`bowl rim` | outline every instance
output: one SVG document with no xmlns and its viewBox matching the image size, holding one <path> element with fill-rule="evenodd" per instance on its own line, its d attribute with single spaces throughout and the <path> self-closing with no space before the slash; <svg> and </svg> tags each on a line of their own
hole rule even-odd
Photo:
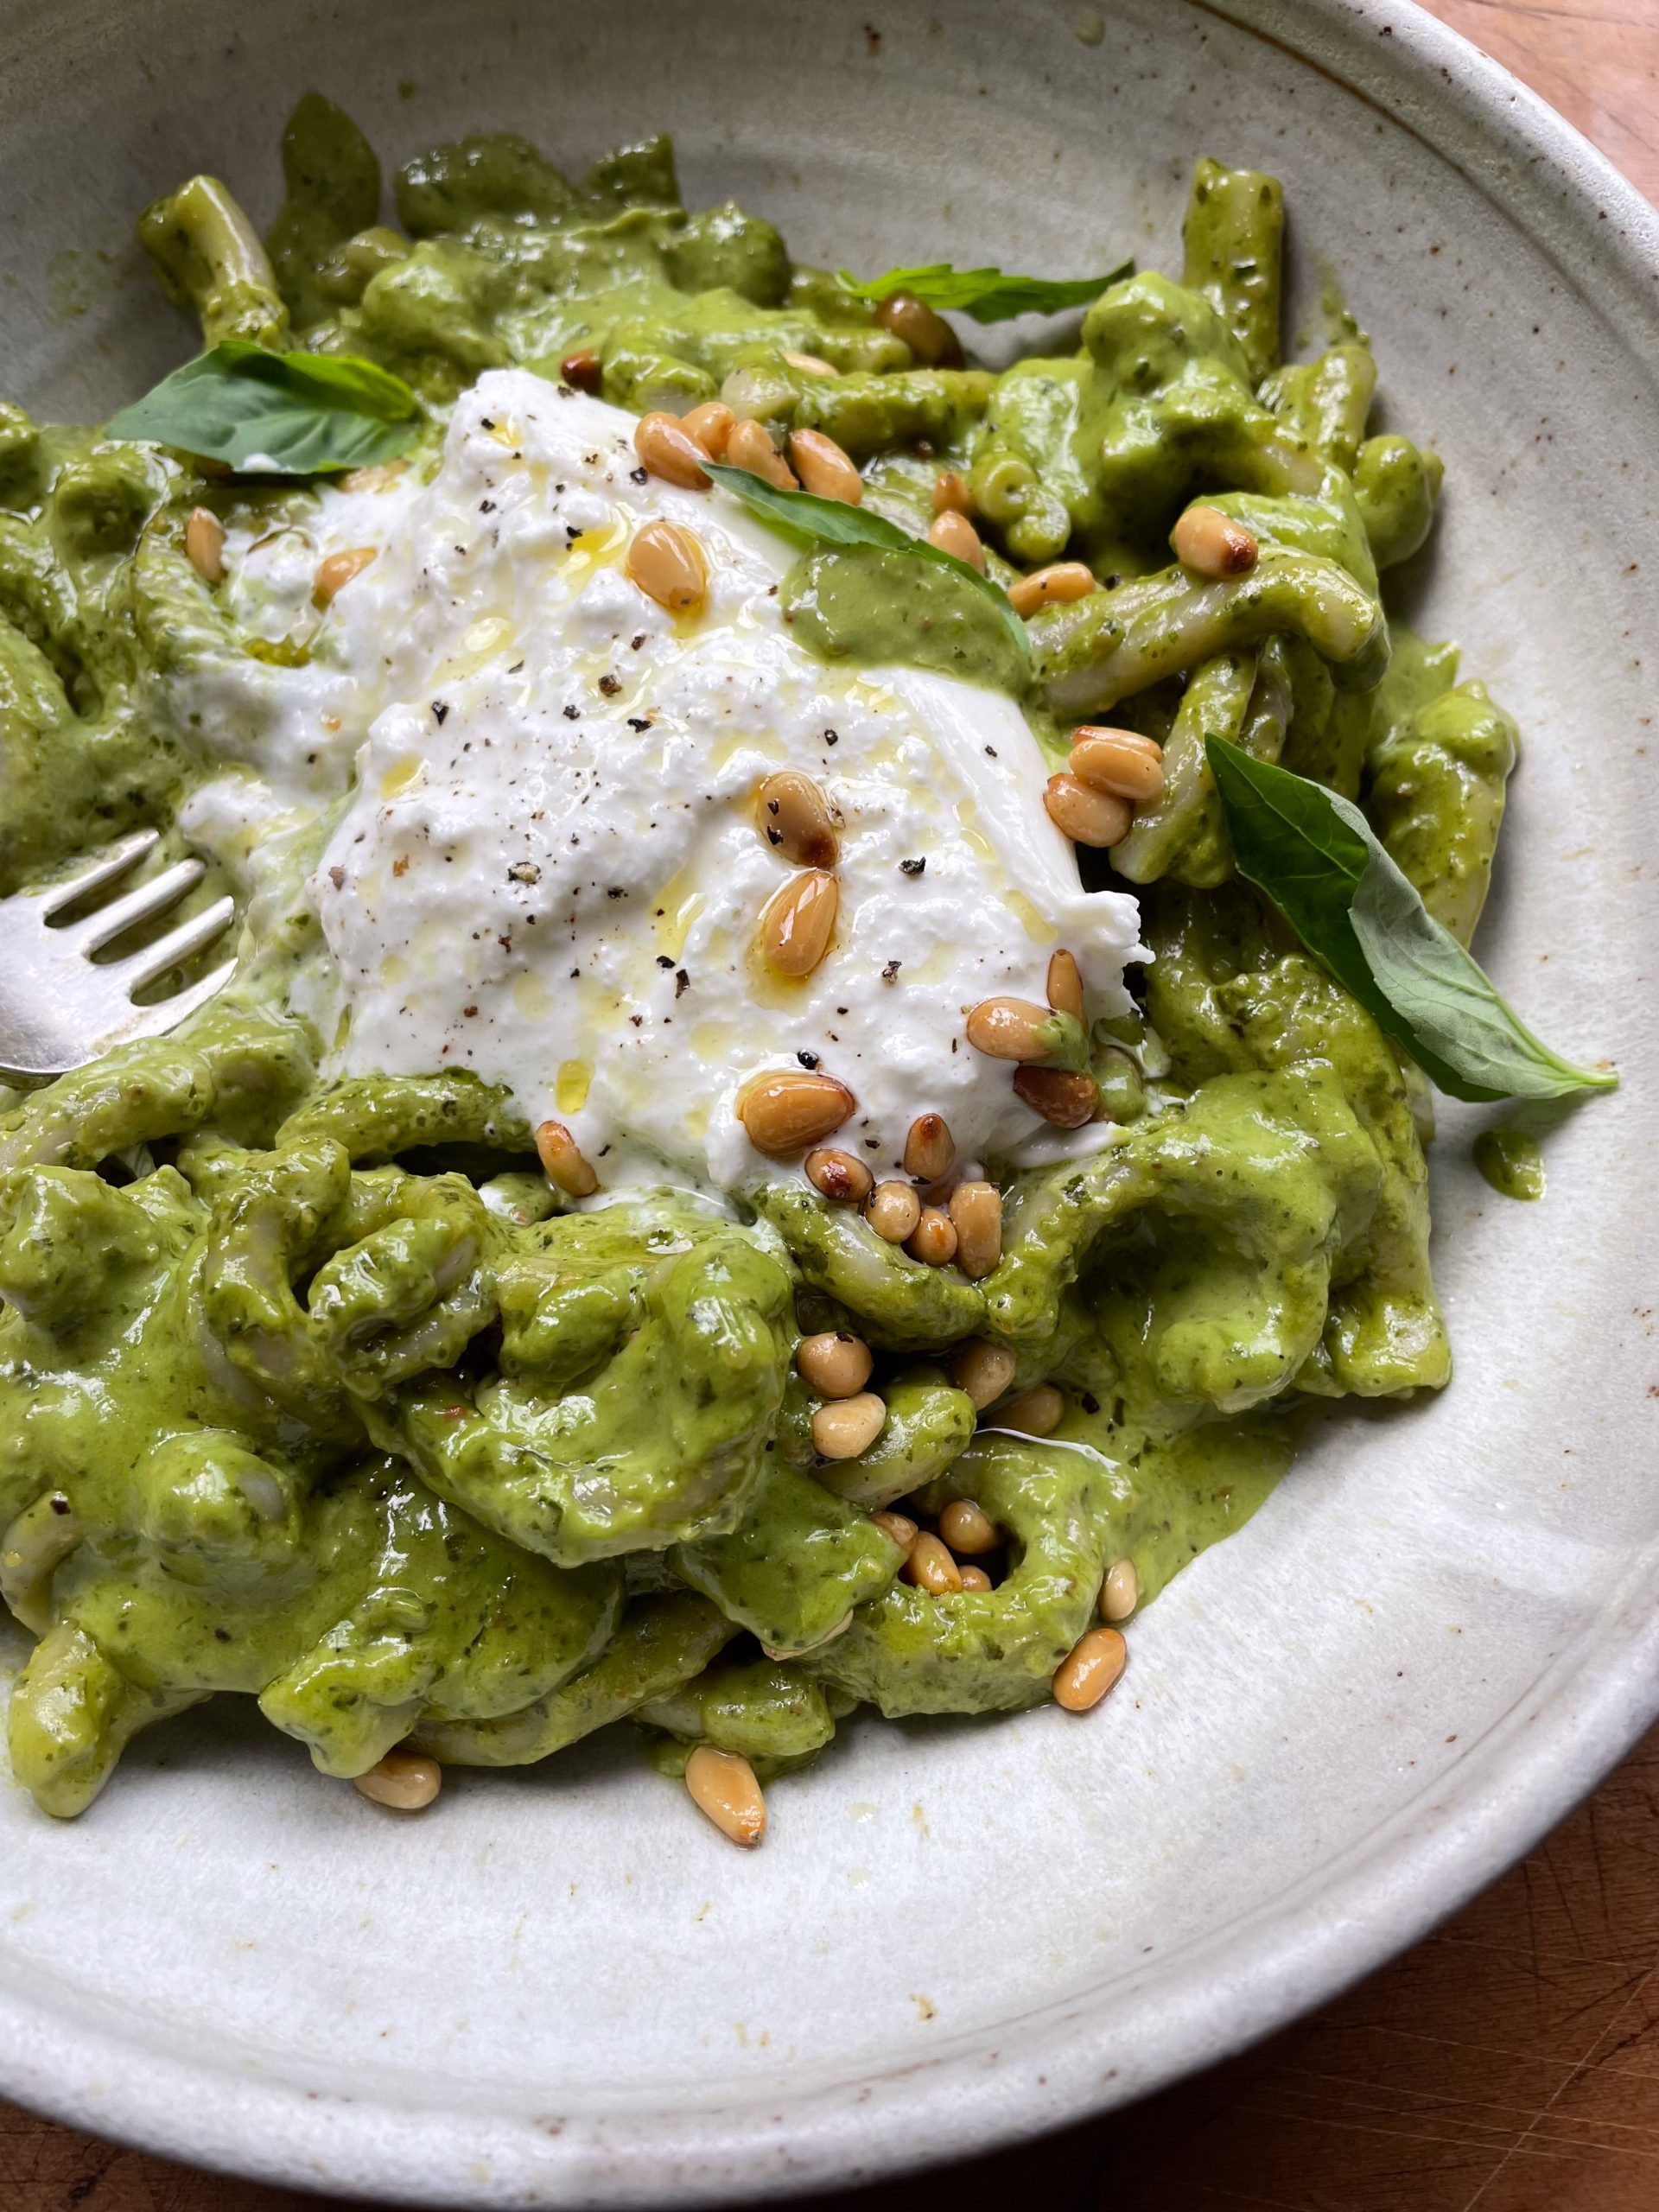
<svg viewBox="0 0 1659 2212">
<path fill-rule="evenodd" d="M 1087 1995 L 1039 2006 L 996 2033 L 971 2030 L 900 2072 L 713 2108 L 686 2104 L 500 2125 L 458 2096 L 412 2112 L 265 2078 L 207 2072 L 193 2056 L 134 2050 L 114 2015 L 103 2025 L 71 2024 L 17 1988 L 0 1990 L 0 2089 L 59 2121 L 227 2174 L 410 2205 L 631 2206 L 733 2202 L 866 2183 L 1034 2136 L 1121 2105 L 1241 2050 L 1327 2000 L 1428 1932 L 1523 1854 L 1605 1777 L 1659 1715 L 1659 1573 L 1638 1555 L 1618 1598 L 1558 1661 L 1548 1701 L 1524 1699 L 1381 1827 L 1272 1901 L 1161 1956 L 1158 2018 L 1127 2053 Z M 1410 0 L 1185 0 L 1186 5 L 1282 49 L 1419 138 L 1553 258 L 1580 296 L 1632 346 L 1659 338 L 1659 213 L 1570 123 L 1471 42 Z"/>
</svg>

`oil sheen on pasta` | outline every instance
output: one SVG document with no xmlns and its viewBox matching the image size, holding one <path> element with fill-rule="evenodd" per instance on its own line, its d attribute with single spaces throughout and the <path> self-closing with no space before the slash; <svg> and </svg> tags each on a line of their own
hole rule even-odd
<svg viewBox="0 0 1659 2212">
<path fill-rule="evenodd" d="M 345 116 L 310 97 L 283 141 L 289 193 L 264 245 L 225 188 L 196 184 L 146 213 L 142 235 L 207 335 L 365 353 L 409 379 L 433 412 L 429 438 L 397 486 L 354 493 L 224 481 L 171 454 L 0 415 L 0 892 L 142 823 L 214 858 L 201 898 L 233 886 L 247 913 L 237 984 L 188 1029 L 13 1099 L 0 1127 L 0 1586 L 36 1643 L 10 1708 L 13 1771 L 54 1815 L 85 1808 L 135 1732 L 219 1690 L 246 1693 L 330 1775 L 359 1774 L 405 1737 L 458 1764 L 525 1763 L 631 1714 L 673 1756 L 699 1740 L 745 1752 L 766 1775 L 811 1757 L 861 1702 L 894 1714 L 1028 1706 L 1091 1618 L 1106 1565 L 1132 1556 L 1145 1598 L 1251 1513 L 1289 1461 L 1296 1410 L 1311 1398 L 1405 1395 L 1446 1382 L 1450 1357 L 1429 1272 L 1421 1083 L 1233 872 L 1201 750 L 1211 729 L 1358 798 L 1433 912 L 1466 941 L 1485 896 L 1516 731 L 1452 651 L 1385 627 L 1378 582 L 1429 531 L 1440 465 L 1402 435 L 1367 435 L 1375 368 L 1355 335 L 1302 365 L 1279 359 L 1281 198 L 1271 179 L 1199 163 L 1180 281 L 1144 271 L 1110 288 L 1046 354 L 1003 372 L 931 369 L 757 215 L 682 207 L 665 140 L 619 150 L 574 183 L 516 137 L 439 146 L 397 172 L 385 222 L 378 161 Z M 324 637 L 306 595 L 320 547 L 378 546 L 356 590 L 398 616 L 396 516 L 439 480 L 449 414 L 490 372 L 532 371 L 555 406 L 561 361 L 594 354 L 603 401 L 635 413 L 716 397 L 773 426 L 823 429 L 864 467 L 870 504 L 919 530 L 941 467 L 968 477 L 998 575 L 1082 557 L 1109 588 L 1033 619 L 1029 677 L 975 601 L 868 555 L 821 553 L 787 565 L 778 595 L 793 639 L 848 696 L 875 668 L 968 680 L 1031 765 L 1081 715 L 1108 715 L 1163 742 L 1168 791 L 1115 852 L 1111 895 L 1138 890 L 1145 948 L 1131 1012 L 1111 995 L 1133 928 L 1103 980 L 1093 1045 L 1105 1113 L 1080 1145 L 1020 1166 L 1020 1128 L 988 1121 L 982 1143 L 1008 1197 L 1003 1260 L 984 1282 L 915 1262 L 789 1175 L 698 1161 L 651 1130 L 613 1203 L 564 1211 L 534 1166 L 535 1082 L 588 1098 L 592 1071 L 352 1056 L 339 891 L 406 783 L 353 784 L 379 680 Z M 844 1325 L 876 1348 L 889 1424 L 854 1472 L 817 1464 L 792 1351 L 801 1332 Z M 978 1500 L 1007 1540 L 997 1587 L 941 1600 L 904 1585 L 871 1502 Z M 1058 1382 L 1068 1412 L 1044 1441 L 981 1427 L 940 1362 L 975 1334 L 1013 1348 L 1020 1383 Z M 1167 531 L 1199 493 L 1245 519 L 1264 549 L 1254 578 L 1209 584 L 1170 563 Z M 184 558 L 182 518 L 202 503 L 226 523 L 234 574 L 213 593 Z M 441 756 L 442 696 L 410 775 L 449 760 L 456 805 L 486 791 L 455 746 Z M 618 1143 L 639 1137 L 618 1093 Z"/>
</svg>

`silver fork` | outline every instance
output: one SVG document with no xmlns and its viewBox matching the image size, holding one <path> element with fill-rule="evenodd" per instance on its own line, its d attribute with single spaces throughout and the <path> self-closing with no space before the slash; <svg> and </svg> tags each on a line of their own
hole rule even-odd
<svg viewBox="0 0 1659 2212">
<path fill-rule="evenodd" d="M 206 873 L 201 860 L 186 859 L 73 923 L 52 926 L 53 917 L 98 889 L 116 883 L 156 849 L 160 834 L 153 829 L 135 833 L 102 852 L 76 874 L 44 888 L 0 899 L 0 1076 L 35 1078 L 54 1076 L 86 1065 L 118 1043 L 168 1032 L 223 988 L 235 968 L 233 958 L 168 1000 L 143 1007 L 133 1004 L 133 994 L 171 967 L 210 946 L 233 921 L 235 902 L 226 895 L 143 949 L 118 960 L 97 964 L 92 956 L 125 931 L 170 912 Z"/>
</svg>

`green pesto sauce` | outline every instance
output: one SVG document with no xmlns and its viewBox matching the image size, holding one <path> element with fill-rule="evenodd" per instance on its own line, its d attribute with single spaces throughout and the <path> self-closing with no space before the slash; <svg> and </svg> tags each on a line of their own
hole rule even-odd
<svg viewBox="0 0 1659 2212">
<path fill-rule="evenodd" d="M 1475 1140 L 1471 1154 L 1477 1166 L 1489 1185 L 1503 1197 L 1522 1201 L 1539 1200 L 1544 1194 L 1546 1179 L 1541 1152 L 1535 1139 L 1519 1128 L 1501 1126 L 1483 1130 Z"/>
<path fill-rule="evenodd" d="M 876 548 L 823 550 L 806 555 L 791 567 L 780 587 L 780 606 L 797 640 L 825 660 L 846 660 L 866 665 L 908 664 L 1018 695 L 1025 689 L 1027 671 L 1002 617 L 972 585 L 939 566 Z"/>
<path fill-rule="evenodd" d="M 248 1694 L 330 1775 L 357 1774 L 406 1737 L 455 1764 L 527 1764 L 632 1715 L 673 1771 L 698 1741 L 742 1752 L 766 1778 L 813 1758 L 860 1702 L 892 1713 L 1002 1711 L 1041 1700 L 1117 1558 L 1135 1560 L 1143 1602 L 1255 1510 L 1291 1460 L 1299 1408 L 1314 1398 L 1402 1396 L 1446 1382 L 1450 1356 L 1428 1268 L 1426 1174 L 1408 1078 L 1374 1026 L 1233 875 L 1201 747 L 1212 728 L 1357 798 L 1432 910 L 1466 940 L 1486 893 L 1515 728 L 1455 656 L 1384 622 L 1379 575 L 1423 540 L 1440 465 L 1404 437 L 1366 435 L 1375 367 L 1351 323 L 1316 361 L 1279 362 L 1281 202 L 1273 179 L 1198 164 L 1180 282 L 1150 271 L 1111 286 L 1084 318 L 1079 346 L 992 371 L 931 368 L 756 214 L 683 207 L 666 139 L 619 149 L 575 181 L 507 134 L 430 149 L 391 181 L 351 119 L 313 94 L 284 133 L 285 198 L 264 241 L 225 184 L 198 177 L 146 211 L 140 230 L 167 287 L 218 338 L 362 353 L 404 376 L 428 404 L 427 466 L 454 396 L 493 365 L 578 376 L 622 407 L 681 410 L 715 396 L 772 431 L 824 430 L 864 467 L 869 504 L 922 534 L 941 467 L 966 477 L 995 575 L 1081 557 L 1108 588 L 1033 619 L 1033 683 L 993 607 L 938 567 L 867 549 L 805 555 L 782 587 L 795 637 L 827 659 L 923 667 L 1013 691 L 1057 755 L 1079 714 L 1108 713 L 1166 745 L 1166 793 L 1116 855 L 1142 893 L 1150 964 L 1135 1018 L 1056 1036 L 1067 1067 L 1090 1070 L 1120 1141 L 1083 1161 L 1004 1175 L 1003 1258 L 983 1281 L 917 1262 L 800 1179 L 759 1189 L 741 1217 L 664 1192 L 564 1212 L 510 1099 L 457 1075 L 318 1082 L 321 1041 L 285 1005 L 319 933 L 302 888 L 327 817 L 282 848 L 232 990 L 181 1035 L 119 1052 L 0 1110 L 0 1592 L 39 1643 L 10 1708 L 12 1770 L 56 1815 L 89 1803 L 133 1732 L 218 1690 Z M 207 758 L 156 706 L 172 670 L 304 657 L 306 642 L 239 632 L 182 550 L 191 507 L 270 527 L 304 513 L 307 491 L 204 478 L 188 460 L 0 410 L 0 894 L 144 822 L 181 857 L 174 817 Z M 845 1326 L 872 1345 L 887 1427 L 855 1461 L 820 1460 L 793 1352 L 802 1332 Z M 974 1497 L 1003 1532 L 993 1590 L 937 1599 L 909 1586 L 873 1511 L 934 1512 Z M 1018 1389 L 1053 1381 L 1067 1412 L 1047 1442 L 981 1427 L 946 1363 L 968 1336 L 1013 1351 Z M 1216 585 L 1169 562 L 1167 531 L 1193 495 L 1229 505 L 1263 542 L 1258 576 Z M 1491 1131 L 1476 1155 L 1498 1188 L 1542 1181 L 1527 1139 Z"/>
</svg>

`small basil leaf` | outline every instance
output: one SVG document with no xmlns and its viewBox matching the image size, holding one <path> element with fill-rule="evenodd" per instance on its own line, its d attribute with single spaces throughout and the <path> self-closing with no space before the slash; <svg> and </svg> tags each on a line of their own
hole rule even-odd
<svg viewBox="0 0 1659 2212">
<path fill-rule="evenodd" d="M 879 302 L 906 291 L 935 309 L 961 311 L 983 324 L 1004 321 L 1028 313 L 1052 314 L 1092 303 L 1103 289 L 1135 272 L 1131 259 L 1104 276 L 1071 280 L 1052 280 L 1006 273 L 993 265 L 962 270 L 945 262 L 888 270 L 864 283 L 842 269 L 837 281 L 854 296 Z"/>
<path fill-rule="evenodd" d="M 106 428 L 111 437 L 152 442 L 217 461 L 242 472 L 303 476 L 382 462 L 404 451 L 416 435 L 421 408 L 416 396 L 402 380 L 368 360 L 353 356 L 276 353 L 240 340 L 224 341 L 168 376 L 143 397 L 113 417 Z"/>
<path fill-rule="evenodd" d="M 712 461 L 704 463 L 708 474 L 761 518 L 813 544 L 862 545 L 896 550 L 916 543 L 901 528 L 880 514 L 858 505 L 773 485 L 753 472 Z"/>
<path fill-rule="evenodd" d="M 1004 590 L 972 565 L 913 536 L 883 516 L 860 506 L 775 486 L 748 471 L 710 461 L 704 464 L 709 474 L 758 517 L 809 544 L 872 548 L 905 552 L 947 569 L 993 601 L 1018 644 L 1022 658 L 1029 658 L 1029 642 L 1025 623 L 1014 611 Z"/>
<path fill-rule="evenodd" d="M 1205 753 L 1224 810 L 1237 871 L 1278 906 L 1306 947 L 1447 1094 L 1466 1100 L 1555 1096 L 1617 1085 L 1615 1073 L 1575 1066 L 1557 1056 L 1520 1021 L 1463 946 L 1427 912 L 1418 893 L 1380 843 L 1357 807 L 1314 783 L 1249 755 L 1223 739 L 1209 736 Z"/>
<path fill-rule="evenodd" d="M 1390 1004 L 1377 988 L 1352 928 L 1350 907 L 1369 859 L 1369 847 L 1330 806 L 1330 794 L 1306 779 L 1281 770 L 1272 780 L 1257 780 L 1239 765 L 1254 760 L 1224 740 L 1206 737 L 1206 757 L 1223 804 L 1237 872 L 1273 899 L 1307 947 L 1389 1034 L 1408 1045 Z M 1452 1071 L 1429 1069 L 1437 1083 Z"/>
</svg>

